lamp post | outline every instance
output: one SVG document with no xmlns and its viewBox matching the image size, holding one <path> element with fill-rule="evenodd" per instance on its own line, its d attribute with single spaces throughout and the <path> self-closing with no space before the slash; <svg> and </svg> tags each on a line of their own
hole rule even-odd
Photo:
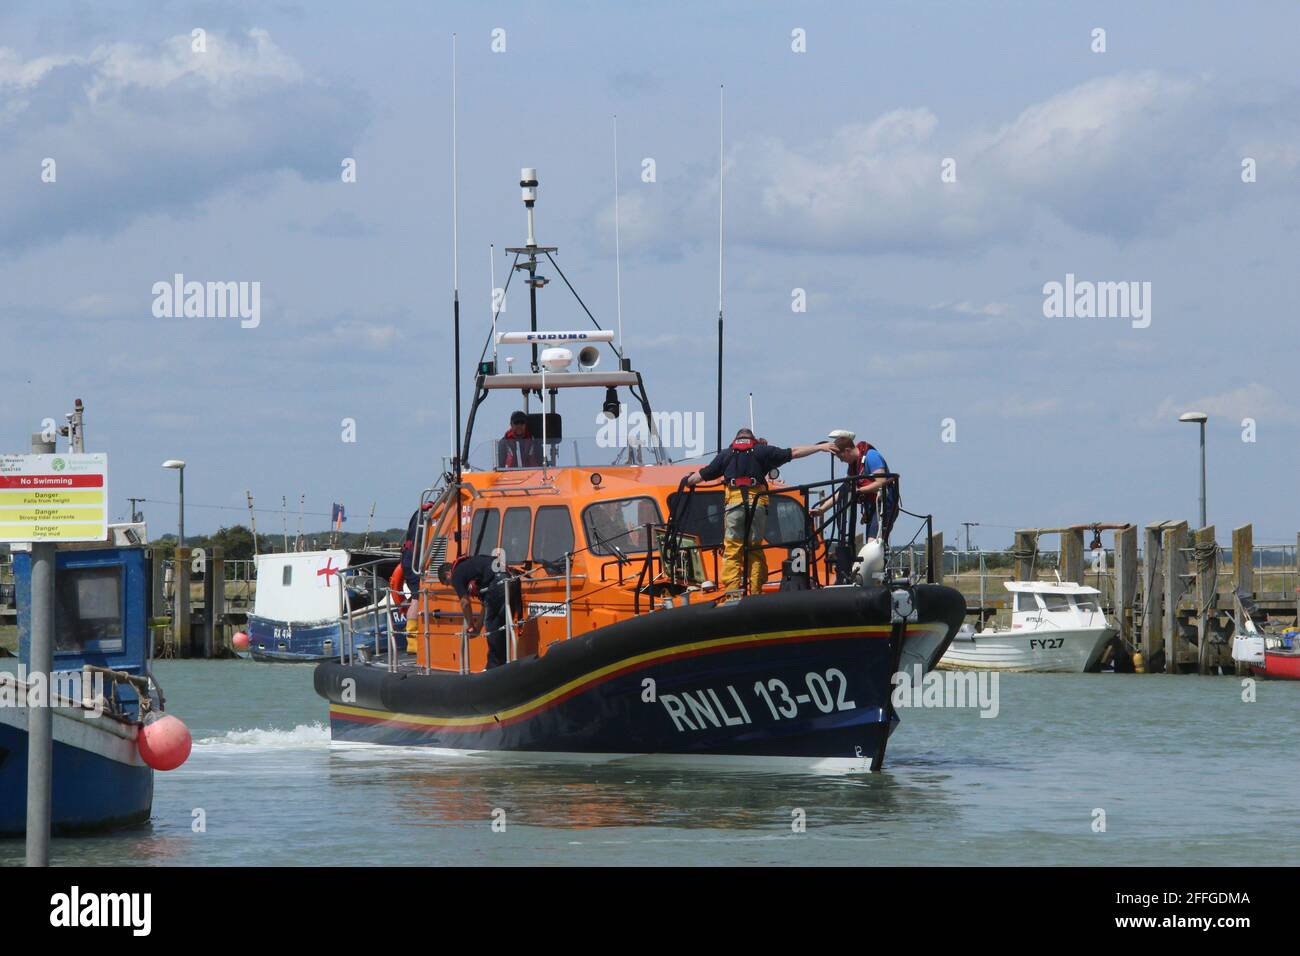
<svg viewBox="0 0 1300 956">
<path fill-rule="evenodd" d="M 1200 427 L 1199 435 L 1200 439 L 1200 527 L 1204 529 L 1207 525 L 1206 500 L 1206 451 L 1205 428 L 1208 417 L 1204 412 L 1186 412 L 1179 417 L 1179 422 L 1197 423 Z"/>
<path fill-rule="evenodd" d="M 177 459 L 170 459 L 162 463 L 162 468 L 178 470 L 179 478 L 179 498 L 178 547 L 184 547 L 184 475 L 185 461 Z"/>
</svg>

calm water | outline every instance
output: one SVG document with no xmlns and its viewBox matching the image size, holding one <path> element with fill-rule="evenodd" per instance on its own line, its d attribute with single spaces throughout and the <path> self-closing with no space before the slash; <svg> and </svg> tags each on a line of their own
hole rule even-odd
<svg viewBox="0 0 1300 956">
<path fill-rule="evenodd" d="M 907 710 L 890 746 L 887 773 L 866 777 L 700 772 L 613 766 L 508 766 L 442 761 L 416 751 L 330 748 L 324 703 L 311 691 L 311 667 L 240 662 L 159 662 L 170 710 L 188 723 L 197 744 L 183 769 L 157 776 L 153 821 L 146 827 L 110 837 L 54 841 L 54 861 L 61 864 L 150 863 L 173 865 L 382 864 L 952 864 L 1241 865 L 1300 864 L 1300 748 L 1295 729 L 1300 710 L 1300 683 L 1259 683 L 1257 703 L 1242 703 L 1240 680 L 1232 678 L 1093 675 L 1003 675 L 999 717 L 981 720 L 976 711 Z M 0 841 L 0 864 L 22 861 L 22 841 Z M 1106 811 L 1106 833 L 1092 832 L 1093 808 Z M 791 831 L 793 809 L 806 812 L 806 833 Z M 191 831 L 194 809 L 206 811 L 206 832 Z M 496 807 L 507 814 L 504 833 L 490 827 Z"/>
</svg>

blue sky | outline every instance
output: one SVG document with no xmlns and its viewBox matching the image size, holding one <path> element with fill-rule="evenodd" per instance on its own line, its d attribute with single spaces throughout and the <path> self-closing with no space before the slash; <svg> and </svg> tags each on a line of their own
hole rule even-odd
<svg viewBox="0 0 1300 956">
<path fill-rule="evenodd" d="M 600 320 L 614 325 L 611 115 L 618 113 L 625 345 L 659 409 L 704 412 L 713 435 L 717 254 L 718 84 L 727 84 L 727 430 L 742 424 L 752 389 L 760 432 L 780 444 L 814 441 L 832 427 L 851 427 L 880 447 L 903 478 L 905 506 L 934 513 L 951 540 L 962 521 L 979 521 L 978 544 L 1003 547 L 1015 526 L 1196 517 L 1196 430 L 1175 421 L 1189 407 L 1210 413 L 1210 520 L 1221 530 L 1253 520 L 1257 542 L 1293 542 L 1300 518 L 1292 499 L 1300 415 L 1295 383 L 1300 109 L 1293 64 L 1300 13 L 1292 3 L 715 4 L 305 3 L 4 3 L 0 8 L 0 365 L 6 380 L 0 447 L 23 451 L 28 433 L 85 399 L 91 448 L 109 452 L 115 514 L 126 514 L 126 495 L 174 501 L 174 475 L 157 467 L 165 457 L 187 459 L 188 531 L 241 521 L 246 487 L 266 509 L 305 493 L 309 513 L 343 500 L 358 531 L 373 500 L 379 526 L 402 524 L 448 453 L 451 262 L 450 34 L 460 36 L 460 285 L 467 351 L 477 354 L 489 315 L 488 250 L 524 241 L 518 169 L 539 168 L 538 240 L 561 247 L 561 264 Z M 153 317 L 151 287 L 179 272 L 199 281 L 260 281 L 262 323 L 247 330 L 231 319 Z M 1098 282 L 1151 282 L 1152 324 L 1136 329 L 1127 318 L 1044 318 L 1043 285 L 1070 274 Z M 558 281 L 542 293 L 543 326 L 582 327 L 577 307 Z M 174 507 L 146 505 L 153 532 L 173 531 Z M 503 401 L 484 410 L 483 438 L 510 412 Z M 526 319 L 514 287 L 505 324 Z M 574 407 L 565 431 L 578 435 L 589 416 Z M 790 468 L 790 475 L 822 475 L 825 460 Z M 357 159 L 357 182 L 340 181 L 343 158 Z M 356 419 L 357 442 L 340 441 L 342 418 Z M 943 159 L 956 159 L 956 183 L 941 182 Z M 56 159 L 57 181 L 41 182 L 44 158 Z M 191 51 L 193 29 L 206 30 L 207 52 Z M 806 290 L 807 312 L 791 311 L 793 289 Z M 791 51 L 793 29 L 806 31 L 806 53 Z M 1094 28 L 1106 30 L 1106 52 L 1092 52 Z M 1255 159 L 1256 182 L 1241 181 L 1244 158 Z M 655 160 L 656 182 L 641 181 L 643 159 Z M 506 52 L 490 50 L 495 28 L 505 30 Z M 944 419 L 955 421 L 956 442 L 940 440 Z"/>
</svg>

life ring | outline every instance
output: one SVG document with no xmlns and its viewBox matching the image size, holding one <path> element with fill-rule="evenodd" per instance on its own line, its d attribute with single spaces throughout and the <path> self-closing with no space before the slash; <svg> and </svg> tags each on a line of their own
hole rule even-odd
<svg viewBox="0 0 1300 956">
<path fill-rule="evenodd" d="M 410 598 L 403 598 L 404 571 L 400 562 L 395 568 L 389 579 L 389 597 L 394 610 L 403 615 L 410 603 Z"/>
</svg>

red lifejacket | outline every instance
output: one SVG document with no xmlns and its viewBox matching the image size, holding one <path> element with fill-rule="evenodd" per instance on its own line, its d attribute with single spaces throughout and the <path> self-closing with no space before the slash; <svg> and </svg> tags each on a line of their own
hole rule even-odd
<svg viewBox="0 0 1300 956">
<path fill-rule="evenodd" d="M 513 427 L 508 429 L 503 437 L 505 452 L 502 463 L 504 467 L 533 467 L 541 464 L 541 451 L 529 428 L 525 427 L 525 436 L 514 436 Z"/>
<path fill-rule="evenodd" d="M 874 448 L 869 442 L 861 441 L 856 443 L 856 447 L 859 453 L 859 458 L 856 464 L 849 465 L 849 476 L 860 476 L 857 483 L 858 487 L 863 487 L 875 479 L 866 471 L 866 457 L 868 452 Z M 869 498 L 874 499 L 878 492 L 874 491 L 868 492 Z"/>
</svg>

